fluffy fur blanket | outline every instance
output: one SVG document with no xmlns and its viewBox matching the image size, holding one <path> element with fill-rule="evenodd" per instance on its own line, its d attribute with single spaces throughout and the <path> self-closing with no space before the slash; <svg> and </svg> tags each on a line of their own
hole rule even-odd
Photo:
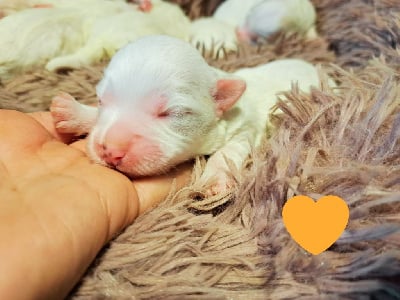
<svg viewBox="0 0 400 300">
<path fill-rule="evenodd" d="M 275 127 L 261 149 L 255 149 L 244 170 L 232 170 L 237 180 L 237 187 L 228 194 L 205 199 L 196 180 L 201 172 L 203 161 L 198 160 L 194 169 L 192 183 L 181 191 L 173 191 L 160 206 L 141 216 L 123 233 L 107 246 L 70 296 L 74 299 L 400 299 L 400 14 L 400 3 L 396 0 L 314 0 L 319 15 L 318 26 L 321 38 L 311 42 L 292 36 L 276 35 L 267 44 L 257 47 L 241 47 L 239 55 L 230 55 L 222 62 L 209 59 L 209 63 L 231 71 L 242 66 L 250 66 L 282 57 L 300 57 L 315 63 L 323 63 L 321 76 L 328 73 L 335 77 L 341 87 L 334 92 L 325 84 L 308 95 L 300 93 L 294 86 L 276 106 L 282 111 L 273 120 Z M 282 207 L 287 199 L 296 194 L 308 195 L 316 199 L 323 195 L 334 194 L 346 200 L 350 208 L 350 219 L 347 229 L 336 243 L 325 252 L 316 256 L 306 253 L 288 235 L 281 218 Z M 28 111 L 47 109 L 50 98 L 60 89 L 66 90 L 86 102 L 95 101 L 94 84 L 99 80 L 104 64 L 63 74 L 54 74 L 39 70 L 2 83 L 0 87 L 0 106 Z M 212 12 L 220 1 L 177 0 L 192 18 Z"/>
</svg>

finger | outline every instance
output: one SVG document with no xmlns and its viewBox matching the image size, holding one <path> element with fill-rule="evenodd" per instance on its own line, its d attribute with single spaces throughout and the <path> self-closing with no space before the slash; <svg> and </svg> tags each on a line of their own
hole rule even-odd
<svg viewBox="0 0 400 300">
<path fill-rule="evenodd" d="M 188 162 L 179 166 L 175 169 L 168 173 L 164 175 L 143 178 L 134 180 L 133 184 L 137 192 L 139 199 L 139 215 L 146 211 L 158 204 L 167 197 L 171 189 L 171 186 L 174 180 L 176 180 L 176 188 L 180 188 L 184 186 L 189 183 L 193 166 L 192 162 Z"/>
</svg>

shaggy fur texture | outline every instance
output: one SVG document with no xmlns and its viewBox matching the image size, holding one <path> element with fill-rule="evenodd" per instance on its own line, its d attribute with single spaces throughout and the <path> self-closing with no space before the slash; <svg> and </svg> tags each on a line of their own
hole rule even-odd
<svg viewBox="0 0 400 300">
<path fill-rule="evenodd" d="M 358 68 L 366 66 L 368 60 L 375 56 L 384 55 L 390 63 L 400 64 L 400 59 L 398 49 L 400 38 L 400 24 L 399 20 L 400 8 L 400 4 L 398 0 L 311 0 L 316 7 L 319 18 L 318 25 L 318 30 L 327 40 L 330 44 L 331 49 L 335 51 L 338 57 L 336 63 L 345 67 L 353 67 Z"/>
<path fill-rule="evenodd" d="M 179 191 L 173 190 L 165 202 L 137 219 L 132 225 L 105 248 L 76 289 L 70 295 L 70 299 L 400 299 L 400 55 L 395 48 L 399 45 L 400 3 L 394 0 L 314 0 L 320 14 L 319 25 L 322 38 L 311 43 L 294 36 L 275 36 L 269 45 L 242 48 L 238 56 L 232 55 L 222 62 L 208 61 L 229 71 L 242 66 L 250 66 L 280 57 L 301 57 L 313 62 L 325 63 L 321 75 L 328 73 L 335 77 L 340 87 L 333 91 L 325 84 L 310 95 L 300 93 L 294 85 L 292 90 L 281 95 L 273 122 L 275 127 L 261 149 L 255 149 L 244 170 L 232 170 L 239 184 L 229 194 L 205 198 L 196 179 L 200 177 L 204 161 L 198 160 L 194 170 L 192 184 Z M 308 195 L 316 199 L 323 195 L 334 194 L 346 200 L 350 208 L 350 220 L 346 230 L 338 241 L 327 251 L 317 256 L 310 255 L 301 249 L 288 235 L 281 218 L 282 207 L 287 199 L 298 194 Z M 19 105 L 19 109 L 29 111 L 47 108 L 49 98 L 61 88 L 89 102 L 95 99 L 93 85 L 100 78 L 102 65 L 65 74 L 52 74 L 39 70 L 5 83 L 0 88 L 1 105 Z M 206 13 L 200 10 L 213 1 L 180 1 L 193 17 Z M 373 56 L 380 54 L 384 57 L 370 61 Z M 385 16 L 389 11 L 395 16 L 391 19 Z M 328 48 L 335 51 L 336 57 Z"/>
</svg>

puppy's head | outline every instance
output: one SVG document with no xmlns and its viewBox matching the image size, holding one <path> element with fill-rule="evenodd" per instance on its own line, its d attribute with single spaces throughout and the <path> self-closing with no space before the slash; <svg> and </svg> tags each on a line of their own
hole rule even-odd
<svg viewBox="0 0 400 300">
<path fill-rule="evenodd" d="M 104 77 L 96 88 L 99 99 L 99 114 L 97 122 L 89 136 L 88 153 L 97 162 L 114 167 L 124 173 L 133 176 L 149 175 L 162 173 L 179 163 L 194 157 L 197 153 L 204 140 L 212 138 L 210 134 L 223 113 L 231 108 L 244 92 L 246 85 L 242 80 L 228 77 L 208 66 L 196 49 L 181 40 L 165 36 L 148 36 L 126 46 L 116 53 L 106 70 Z"/>
<path fill-rule="evenodd" d="M 278 0 L 264 0 L 253 6 L 248 13 L 245 22 L 237 28 L 238 39 L 243 41 L 252 42 L 256 41 L 261 38 L 267 38 L 278 31 L 293 32 L 304 34 L 311 38 L 315 38 L 316 34 L 314 26 L 316 19 L 316 11 L 311 1 L 307 0 L 286 1 Z"/>
<path fill-rule="evenodd" d="M 287 12 L 287 8 L 285 2 L 280 0 L 270 0 L 268 1 L 262 1 L 250 9 L 245 20 L 244 24 L 238 26 L 236 29 L 237 36 L 240 41 L 249 42 L 256 42 L 260 38 L 266 38 L 280 30 L 284 17 Z"/>
</svg>

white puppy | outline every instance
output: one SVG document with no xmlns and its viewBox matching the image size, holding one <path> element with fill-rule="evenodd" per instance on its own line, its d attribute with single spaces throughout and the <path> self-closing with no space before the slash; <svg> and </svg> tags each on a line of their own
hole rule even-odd
<svg viewBox="0 0 400 300">
<path fill-rule="evenodd" d="M 125 0 L 25 0 L 32 5 L 39 5 L 45 8 L 30 8 L 9 15 L 0 20 L 0 78 L 8 78 L 14 75 L 39 66 L 45 65 L 48 70 L 53 71 L 65 68 L 77 68 L 96 63 L 104 59 L 110 58 L 118 49 L 144 35 L 157 34 L 165 34 L 183 39 L 187 39 L 189 32 L 190 22 L 181 9 L 175 4 L 159 0 L 131 0 L 139 5 L 128 4 Z M 150 10 L 145 13 L 139 10 L 140 5 L 143 5 L 142 10 Z"/>
<path fill-rule="evenodd" d="M 316 12 L 310 0 L 227 0 L 220 5 L 215 12 L 212 17 L 199 18 L 192 23 L 190 38 L 192 44 L 206 53 L 212 55 L 216 58 L 223 57 L 220 53 L 219 49 L 223 47 L 228 52 L 236 51 L 238 41 L 253 42 L 262 37 L 264 38 L 279 31 L 290 32 L 297 32 L 306 35 L 311 38 L 316 38 L 315 22 L 316 20 Z"/>
<path fill-rule="evenodd" d="M 281 30 L 288 32 L 297 32 L 309 38 L 317 38 L 317 33 L 315 28 L 316 14 L 314 6 L 309 0 L 264 0 L 251 8 L 248 13 L 244 21 L 242 20 L 236 28 L 237 34 L 239 39 L 248 42 L 256 41 L 259 38 L 266 38 L 275 33 Z"/>
<path fill-rule="evenodd" d="M 63 94 L 53 99 L 51 110 L 58 131 L 80 134 L 90 132 L 88 139 L 88 154 L 95 162 L 112 167 L 130 176 L 142 176 L 163 173 L 180 163 L 200 155 L 211 155 L 203 175 L 204 183 L 211 180 L 213 193 L 225 190 L 230 183 L 229 170 L 225 157 L 232 160 L 239 169 L 253 146 L 257 146 L 265 132 L 268 121 L 268 111 L 276 102 L 278 92 L 290 89 L 293 81 L 297 81 L 301 89 L 308 91 L 311 86 L 319 86 L 319 80 L 316 68 L 303 60 L 291 59 L 277 61 L 258 67 L 238 70 L 235 74 L 228 74 L 209 66 L 198 52 L 190 44 L 175 38 L 164 36 L 149 36 L 140 39 L 126 46 L 117 52 L 106 69 L 103 78 L 97 87 L 100 108 L 89 107 L 76 102 L 72 96 Z"/>
<path fill-rule="evenodd" d="M 87 30 L 88 36 L 83 46 L 71 54 L 57 57 L 50 60 L 46 65 L 46 69 L 52 71 L 65 68 L 78 68 L 96 63 L 105 58 L 111 58 L 117 50 L 129 43 L 143 36 L 159 34 L 169 35 L 177 38 L 186 39 L 189 33 L 190 22 L 181 9 L 177 5 L 159 0 L 139 0 L 135 2 L 141 2 L 149 10 L 145 13 L 132 9 L 133 5 L 127 5 L 130 9 L 98 18 Z"/>
</svg>

